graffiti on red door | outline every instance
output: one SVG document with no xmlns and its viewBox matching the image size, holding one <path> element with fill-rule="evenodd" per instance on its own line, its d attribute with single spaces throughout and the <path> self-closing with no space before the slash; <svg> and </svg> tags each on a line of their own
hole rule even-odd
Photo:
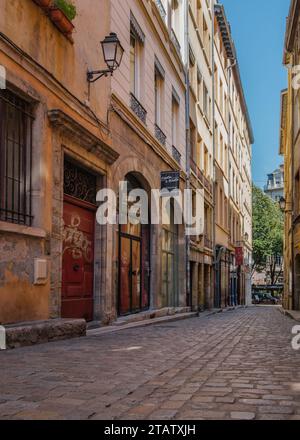
<svg viewBox="0 0 300 440">
<path fill-rule="evenodd" d="M 72 255 L 73 259 L 79 259 L 83 258 L 87 262 L 91 263 L 93 259 L 93 250 L 92 243 L 80 229 L 81 221 L 80 216 L 74 213 L 71 217 L 71 223 L 68 225 L 64 225 L 63 234 L 63 238 L 64 246 L 63 253 L 69 251 Z"/>
<path fill-rule="evenodd" d="M 62 231 L 63 239 L 63 262 L 62 279 L 62 318 L 83 318 L 89 321 L 93 319 L 94 268 L 94 242 L 95 212 L 90 206 L 80 201 L 74 200 L 65 195 L 64 208 L 64 226 Z"/>
</svg>

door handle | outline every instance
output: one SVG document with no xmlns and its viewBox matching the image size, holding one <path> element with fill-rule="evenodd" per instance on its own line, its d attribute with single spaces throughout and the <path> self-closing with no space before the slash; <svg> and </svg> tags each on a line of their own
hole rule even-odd
<svg viewBox="0 0 300 440">
<path fill-rule="evenodd" d="M 73 270 L 76 272 L 78 272 L 80 268 L 81 267 L 77 264 L 73 265 Z"/>
</svg>

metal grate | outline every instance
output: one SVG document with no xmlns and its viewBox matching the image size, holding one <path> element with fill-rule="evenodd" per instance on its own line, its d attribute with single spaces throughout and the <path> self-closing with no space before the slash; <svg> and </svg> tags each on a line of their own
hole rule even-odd
<svg viewBox="0 0 300 440">
<path fill-rule="evenodd" d="M 175 32 L 174 29 L 171 29 L 171 40 L 176 49 L 176 50 L 179 55 L 181 54 L 181 47 Z"/>
<path fill-rule="evenodd" d="M 65 158 L 64 167 L 64 193 L 80 200 L 94 204 L 96 204 L 96 176 L 77 166 L 77 165 L 66 159 Z"/>
<path fill-rule="evenodd" d="M 167 17 L 167 13 L 163 4 L 161 0 L 156 0 L 156 5 L 159 11 L 160 15 L 163 20 L 164 21 L 165 21 Z"/>
<path fill-rule="evenodd" d="M 158 141 L 164 146 L 166 146 L 166 135 L 164 133 L 156 123 L 155 125 L 155 136 Z"/>
<path fill-rule="evenodd" d="M 8 90 L 0 90 L 0 220 L 7 222 L 29 226 L 31 226 L 33 217 L 32 216 L 32 133 L 33 117 L 31 113 L 31 105 L 17 95 Z"/>
<path fill-rule="evenodd" d="M 181 155 L 180 153 L 175 146 L 172 146 L 172 157 L 176 160 L 178 164 L 181 164 Z"/>
<path fill-rule="evenodd" d="M 131 108 L 135 114 L 139 117 L 144 124 L 146 124 L 147 112 L 141 104 L 133 94 L 131 92 Z"/>
</svg>

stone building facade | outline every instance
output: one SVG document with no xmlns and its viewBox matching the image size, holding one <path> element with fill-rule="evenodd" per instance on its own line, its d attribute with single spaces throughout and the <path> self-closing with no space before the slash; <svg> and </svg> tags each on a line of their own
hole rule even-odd
<svg viewBox="0 0 300 440">
<path fill-rule="evenodd" d="M 300 206 L 299 202 L 300 198 L 300 157 L 299 132 L 300 128 L 299 119 L 299 103 L 300 97 L 298 76 L 297 75 L 300 62 L 300 36 L 299 32 L 300 14 L 300 2 L 296 0 L 291 0 L 290 9 L 287 23 L 284 52 L 284 64 L 287 68 L 288 76 L 288 85 L 287 89 L 282 91 L 281 96 L 281 121 L 280 144 L 280 152 L 284 157 L 284 167 L 285 183 L 284 187 L 285 217 L 284 269 L 285 271 L 284 307 L 288 309 L 300 310 Z"/>
<path fill-rule="evenodd" d="M 213 138 L 213 121 L 212 104 L 213 88 L 211 76 L 212 63 L 211 38 L 212 19 L 208 3 L 204 1 L 190 1 L 189 14 L 189 130 L 190 134 L 189 151 L 190 160 L 189 167 L 190 186 L 194 189 L 202 189 L 205 195 L 204 216 L 204 235 L 193 237 L 190 243 L 190 283 L 193 305 L 198 303 L 201 308 L 213 307 L 214 283 L 214 272 L 213 263 L 214 259 L 213 246 L 213 232 L 214 228 L 213 219 Z"/>
<path fill-rule="evenodd" d="M 112 138 L 106 120 L 110 89 L 103 87 L 98 89 L 98 93 L 89 100 L 86 74 L 88 66 L 98 66 L 101 59 L 98 43 L 109 31 L 109 2 L 78 2 L 73 37 L 67 36 L 55 26 L 52 18 L 37 2 L 29 1 L 22 2 L 1 0 L 0 35 L 0 64 L 6 68 L 7 89 L 1 91 L 1 217 L 0 323 L 5 323 L 53 318 L 62 315 L 63 248 L 64 236 L 64 206 L 67 202 L 65 196 L 64 182 L 68 164 L 74 165 L 73 173 L 82 170 L 82 186 L 78 189 L 78 201 L 82 201 L 87 211 L 94 210 L 94 199 L 84 194 L 90 181 L 95 185 L 94 191 L 103 184 L 111 164 L 117 160 L 119 153 L 112 148 Z M 73 229 L 69 236 L 70 246 L 74 248 L 79 233 L 83 234 L 79 219 L 75 216 L 68 226 Z M 94 280 L 87 281 L 88 299 L 78 296 L 78 302 L 84 303 L 84 316 L 90 317 L 90 306 Z M 85 26 L 90 19 L 89 10 L 94 10 L 94 16 L 103 17 L 103 26 L 98 26 L 97 20 L 90 22 L 88 34 Z M 92 252 L 90 239 L 77 251 L 82 262 L 83 254 Z M 95 272 L 95 285 L 104 281 Z M 100 266 L 100 254 L 94 264 Z M 86 35 L 86 43 L 82 39 L 82 35 Z M 76 195 L 74 189 L 70 198 Z M 95 303 L 100 302 L 100 298 L 96 298 Z"/>
<path fill-rule="evenodd" d="M 6 190 L 1 195 L 1 223 L 0 322 L 5 323 L 63 317 L 111 322 L 121 315 L 151 308 L 186 306 L 185 279 L 185 243 L 183 227 L 172 225 L 168 228 L 152 226 L 139 231 L 131 231 L 129 226 L 121 230 L 115 226 L 101 227 L 95 220 L 97 206 L 96 195 L 99 190 L 107 187 L 118 191 L 119 180 L 127 180 L 133 186 L 149 190 L 160 188 L 160 172 L 178 170 L 181 175 L 180 188 L 185 188 L 185 78 L 183 61 L 184 31 L 179 20 L 181 4 L 159 8 L 155 2 L 141 1 L 76 1 L 77 15 L 73 22 L 74 33 L 66 35 L 56 26 L 46 2 L 28 0 L 24 2 L 1 0 L 0 37 L 1 42 L 0 63 L 6 70 L 8 89 L 1 91 L 1 115 L 3 119 L 1 145 L 4 151 L 1 162 L 1 178 Z M 125 51 L 121 67 L 115 75 L 90 85 L 87 81 L 87 70 L 105 68 L 99 43 L 112 31 L 117 32 Z M 155 102 L 155 80 L 159 82 L 160 103 Z M 17 155 L 18 170 L 9 170 Z M 10 156 L 11 142 L 15 142 L 14 156 Z M 18 9 L 18 22 L 14 17 Z"/>
<path fill-rule="evenodd" d="M 217 2 L 215 6 L 215 66 L 214 70 L 215 122 L 214 130 L 215 146 L 215 202 L 216 244 L 216 280 L 215 303 L 218 307 L 225 307 L 230 305 L 251 304 L 251 281 L 250 270 L 252 255 L 252 172 L 251 172 L 253 133 L 243 89 L 236 50 L 231 34 L 231 30 L 224 7 Z"/>
<path fill-rule="evenodd" d="M 231 64 L 232 38 L 225 33 L 219 20 L 220 6 L 217 2 L 177 0 L 75 0 L 76 14 L 69 29 L 62 29 L 50 0 L 0 0 L 0 64 L 6 71 L 6 88 L 0 91 L 0 189 L 0 324 L 61 318 L 80 318 L 108 325 L 120 317 L 148 310 L 168 309 L 170 313 L 245 303 L 245 262 L 250 261 L 251 247 L 250 169 L 252 133 L 239 75 L 238 63 Z M 150 192 L 161 187 L 161 175 L 165 172 L 177 172 L 180 188 L 202 189 L 204 194 L 203 233 L 196 237 L 186 237 L 184 225 L 176 225 L 172 214 L 170 224 L 141 225 L 119 224 L 102 226 L 96 221 L 99 189 L 110 188 L 118 195 L 120 181 L 126 182 L 128 190 L 147 190 L 150 213 L 153 208 Z M 113 73 L 89 85 L 86 72 L 106 68 L 99 42 L 112 32 L 117 34 L 124 51 L 121 66 Z M 237 266 L 235 259 L 237 247 L 242 248 L 244 257 Z M 239 296 L 233 297 L 235 276 L 239 281 Z M 222 7 L 221 12 L 229 33 L 229 27 Z"/>
<path fill-rule="evenodd" d="M 207 307 L 225 307 L 233 305 L 251 303 L 251 286 L 250 269 L 252 254 L 252 178 L 251 169 L 253 134 L 241 81 L 237 56 L 229 24 L 227 20 L 224 7 L 217 2 L 195 1 L 189 3 L 189 87 L 190 175 L 191 187 L 205 188 L 205 232 L 201 241 L 197 236 L 191 243 L 190 259 L 191 287 L 194 296 L 198 285 L 204 285 L 201 302 Z M 199 273 L 198 269 L 202 258 L 205 265 Z M 211 287 L 211 272 L 213 276 L 213 283 Z M 235 258 L 239 251 L 240 258 Z"/>
<path fill-rule="evenodd" d="M 267 182 L 264 188 L 264 192 L 276 202 L 280 202 L 281 199 L 284 195 L 284 165 L 282 164 L 277 169 L 273 171 L 273 173 L 268 174 Z"/>
<path fill-rule="evenodd" d="M 182 2 L 162 2 L 128 0 L 120 2 L 111 2 L 111 29 L 119 35 L 125 50 L 122 65 L 112 78 L 111 85 L 111 125 L 113 144 L 121 156 L 111 167 L 111 180 L 107 184 L 116 191 L 121 180 L 129 179 L 133 185 L 148 190 L 161 188 L 161 172 L 172 171 L 180 171 L 181 175 L 180 189 L 184 190 L 186 183 L 185 175 L 186 165 L 185 110 L 184 26 L 180 18 L 184 12 Z M 138 243 L 136 233 L 129 228 L 114 228 L 110 231 L 113 244 L 112 269 L 112 297 L 115 301 L 112 308 L 119 316 L 149 309 L 186 307 L 186 263 L 184 226 L 172 224 L 168 225 L 152 225 L 139 231 Z M 129 259 L 134 260 L 134 246 L 142 258 L 136 271 L 141 274 L 142 286 L 140 293 L 133 290 L 136 283 L 134 273 L 132 279 L 127 279 L 127 265 Z M 140 295 L 137 307 L 133 305 L 135 295 Z M 153 207 L 149 206 L 150 213 Z"/>
</svg>

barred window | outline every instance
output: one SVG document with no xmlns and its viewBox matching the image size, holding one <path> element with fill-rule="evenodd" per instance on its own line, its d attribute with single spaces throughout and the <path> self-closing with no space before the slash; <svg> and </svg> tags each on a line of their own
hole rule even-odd
<svg viewBox="0 0 300 440">
<path fill-rule="evenodd" d="M 32 188 L 32 124 L 33 118 L 31 112 L 31 105 L 9 90 L 0 90 L 0 220 L 7 222 L 23 225 L 31 226 L 32 222 L 32 202 L 31 198 Z"/>
</svg>

